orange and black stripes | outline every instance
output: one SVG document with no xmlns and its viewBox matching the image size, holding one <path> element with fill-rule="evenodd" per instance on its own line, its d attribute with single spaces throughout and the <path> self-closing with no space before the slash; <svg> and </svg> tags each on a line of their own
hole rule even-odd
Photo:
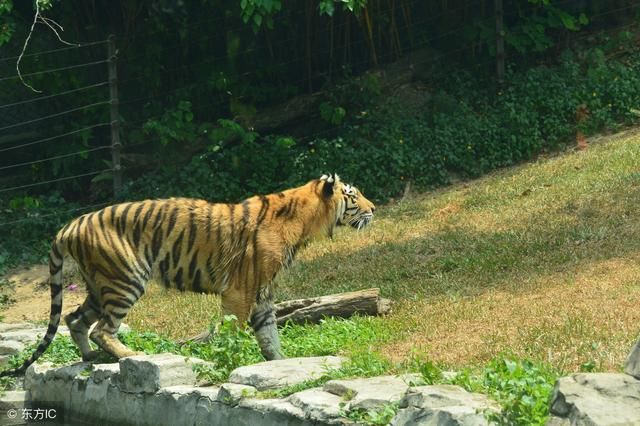
<svg viewBox="0 0 640 426">
<path fill-rule="evenodd" d="M 309 239 L 320 234 L 330 235 L 334 226 L 341 224 L 368 224 L 374 206 L 353 188 L 340 182 L 336 175 L 310 181 L 307 185 L 273 194 L 252 197 L 238 204 L 215 204 L 200 200 L 178 198 L 121 203 L 83 215 L 65 225 L 57 234 L 49 255 L 51 295 L 51 314 L 47 333 L 31 358 L 19 368 L 1 375 L 21 373 L 44 352 L 56 333 L 62 309 L 62 257 L 67 253 L 77 261 L 80 272 L 87 282 L 89 298 L 75 312 L 65 317 L 73 338 L 86 360 L 92 357 L 88 336 L 104 349 L 119 357 L 131 354 L 114 336 L 122 320 L 139 298 L 143 296 L 148 281 L 153 278 L 165 286 L 183 291 L 221 294 L 224 313 L 234 313 L 241 322 L 250 319 L 263 352 L 268 359 L 281 357 L 272 306 L 271 284 L 278 271 L 292 263 L 298 249 Z M 89 326 L 98 321 L 90 337 Z"/>
</svg>

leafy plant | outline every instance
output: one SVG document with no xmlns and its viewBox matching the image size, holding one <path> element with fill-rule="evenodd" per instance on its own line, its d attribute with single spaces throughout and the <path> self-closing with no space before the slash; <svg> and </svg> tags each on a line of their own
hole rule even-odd
<svg viewBox="0 0 640 426">
<path fill-rule="evenodd" d="M 420 358 L 417 354 L 413 353 L 404 367 L 409 371 L 414 371 L 420 374 L 426 385 L 430 385 L 442 382 L 443 378 L 442 370 L 431 361 Z"/>
<path fill-rule="evenodd" d="M 335 106 L 328 102 L 322 102 L 319 107 L 320 113 L 321 118 L 327 122 L 334 125 L 340 125 L 344 121 L 346 114 L 346 110 L 339 106 Z"/>
<path fill-rule="evenodd" d="M 490 420 L 506 425 L 514 424 L 543 425 L 548 417 L 549 403 L 556 376 L 548 367 L 525 360 L 517 360 L 505 358 L 493 360 L 485 369 L 483 376 L 483 385 L 502 406 L 502 411 L 497 414 L 489 414 Z"/>
<path fill-rule="evenodd" d="M 282 9 L 282 0 L 241 0 L 240 4 L 241 12 L 241 17 L 245 24 L 250 23 L 254 31 L 257 32 L 264 24 L 269 29 L 273 28 L 273 14 L 274 14 Z"/>
<path fill-rule="evenodd" d="M 68 336 L 58 334 L 54 339 L 45 353 L 41 356 L 40 360 L 50 362 L 57 366 L 66 364 L 81 359 L 80 353 L 72 339 Z M 24 361 L 28 359 L 32 355 L 39 343 L 40 342 L 34 342 L 26 347 L 23 351 L 10 357 L 7 364 L 7 369 L 11 369 L 16 368 L 22 365 Z"/>
<path fill-rule="evenodd" d="M 146 134 L 157 137 L 160 144 L 165 146 L 172 142 L 186 142 L 194 139 L 197 134 L 197 127 L 193 121 L 194 116 L 191 110 L 191 102 L 187 101 L 180 101 L 176 108 L 167 110 L 160 119 L 151 119 L 146 122 L 143 127 Z"/>
<path fill-rule="evenodd" d="M 347 412 L 342 412 L 343 416 L 359 424 L 375 426 L 381 426 L 388 425 L 396 414 L 399 408 L 399 404 L 396 401 L 391 403 L 385 404 L 378 408 L 368 409 L 362 409 L 360 408 L 351 410 Z"/>
</svg>

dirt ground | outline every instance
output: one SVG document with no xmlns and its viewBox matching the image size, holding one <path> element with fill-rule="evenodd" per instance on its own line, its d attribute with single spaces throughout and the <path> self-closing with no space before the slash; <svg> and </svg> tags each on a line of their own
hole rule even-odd
<svg viewBox="0 0 640 426">
<path fill-rule="evenodd" d="M 13 301 L 8 306 L 0 307 L 0 316 L 3 317 L 2 322 L 8 323 L 40 321 L 48 321 L 51 302 L 48 283 L 48 265 L 33 265 L 27 268 L 22 268 L 11 271 L 3 277 L 10 284 L 7 293 Z M 76 309 L 83 301 L 86 295 L 84 284 L 75 274 L 74 265 L 65 265 L 64 282 L 63 315 Z"/>
</svg>

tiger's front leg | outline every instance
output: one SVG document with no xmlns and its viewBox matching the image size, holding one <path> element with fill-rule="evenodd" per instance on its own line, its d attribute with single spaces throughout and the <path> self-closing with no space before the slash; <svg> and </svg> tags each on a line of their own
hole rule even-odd
<svg viewBox="0 0 640 426">
<path fill-rule="evenodd" d="M 253 329 L 262 353 L 266 360 L 271 360 L 284 359 L 285 357 L 282 352 L 277 327 L 274 305 L 272 301 L 264 301 L 254 306 L 250 320 L 250 324 Z"/>
</svg>

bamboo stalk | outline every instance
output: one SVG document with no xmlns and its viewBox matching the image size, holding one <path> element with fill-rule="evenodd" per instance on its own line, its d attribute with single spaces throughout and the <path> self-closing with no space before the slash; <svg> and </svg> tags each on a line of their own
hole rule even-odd
<svg viewBox="0 0 640 426">
<path fill-rule="evenodd" d="M 363 10 L 363 14 L 367 31 L 367 35 L 373 64 L 376 65 L 378 64 L 377 56 L 375 46 L 374 39 L 373 41 L 372 25 L 367 6 Z"/>
</svg>

